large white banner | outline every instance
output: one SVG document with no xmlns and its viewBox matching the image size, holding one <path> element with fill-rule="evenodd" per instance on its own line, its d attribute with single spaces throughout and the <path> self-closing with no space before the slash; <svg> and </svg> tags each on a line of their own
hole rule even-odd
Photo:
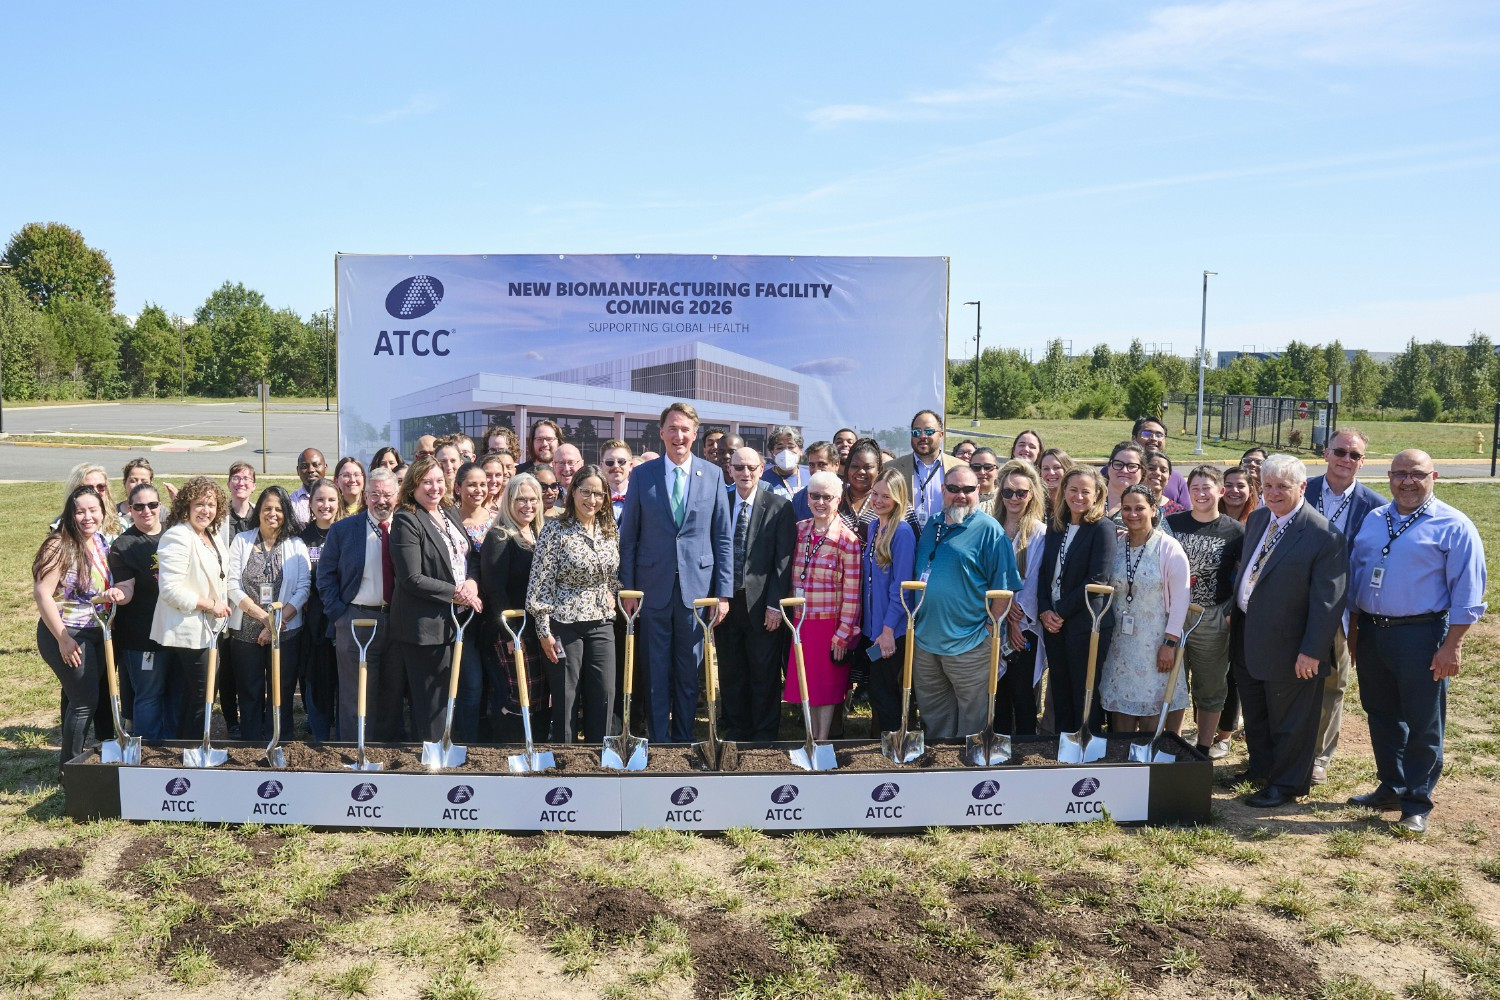
<svg viewBox="0 0 1500 1000">
<path fill-rule="evenodd" d="M 847 426 L 906 450 L 908 418 L 919 408 L 943 410 L 949 262 L 944 258 L 798 257 L 699 255 L 533 255 L 401 256 L 344 254 L 337 257 L 340 436 L 341 452 L 367 460 L 380 445 L 395 444 L 407 457 L 418 435 L 462 431 L 476 438 L 493 422 L 513 427 L 524 440 L 531 424 L 544 417 L 557 420 L 592 462 L 599 441 L 619 436 L 638 449 L 657 446 L 656 417 L 672 399 L 693 402 L 705 427 L 732 428 L 758 447 L 770 425 L 798 426 L 809 444 Z"/>
</svg>

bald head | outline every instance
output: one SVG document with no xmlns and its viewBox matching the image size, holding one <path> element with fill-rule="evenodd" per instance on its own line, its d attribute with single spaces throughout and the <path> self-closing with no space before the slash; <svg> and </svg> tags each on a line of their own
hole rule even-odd
<svg viewBox="0 0 1500 1000">
<path fill-rule="evenodd" d="M 1399 512 L 1403 515 L 1409 515 L 1423 505 L 1432 495 L 1438 475 L 1429 454 L 1419 449 L 1409 449 L 1399 453 L 1392 461 L 1388 475 L 1393 499 Z"/>
<path fill-rule="evenodd" d="M 728 467 L 738 494 L 743 498 L 748 498 L 756 487 L 762 471 L 762 459 L 754 448 L 740 447 L 730 454 Z"/>
</svg>

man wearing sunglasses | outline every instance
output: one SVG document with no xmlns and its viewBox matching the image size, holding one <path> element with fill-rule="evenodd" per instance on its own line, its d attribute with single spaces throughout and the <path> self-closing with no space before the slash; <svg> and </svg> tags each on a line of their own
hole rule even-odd
<svg viewBox="0 0 1500 1000">
<path fill-rule="evenodd" d="M 132 488 L 125 507 L 133 524 L 109 547 L 108 560 L 115 585 L 131 594 L 130 600 L 118 606 L 113 632 L 114 642 L 135 697 L 131 714 L 135 733 L 146 739 L 164 739 L 175 735 L 177 720 L 175 709 L 181 692 L 167 690 L 167 670 L 154 661 L 158 646 L 149 638 L 158 596 L 156 553 L 162 530 L 162 504 L 156 487 L 149 483 L 139 483 Z"/>
<path fill-rule="evenodd" d="M 943 481 L 948 471 L 957 466 L 968 466 L 960 460 L 945 453 L 943 447 L 945 432 L 941 418 L 933 410 L 922 410 L 915 415 L 910 423 L 911 453 L 895 459 L 890 465 L 906 476 L 911 486 L 911 507 L 919 525 L 923 525 L 944 509 Z"/>
<path fill-rule="evenodd" d="M 916 548 L 914 571 L 927 585 L 920 614 L 916 617 L 913 685 L 930 740 L 959 738 L 983 730 L 989 698 L 988 672 L 991 613 L 983 594 L 990 589 L 1020 590 L 1022 584 L 1011 544 L 998 520 L 978 509 L 978 480 L 973 470 L 961 463 L 947 473 L 944 487 L 946 505 L 925 524 Z"/>
<path fill-rule="evenodd" d="M 1368 447 L 1367 436 L 1356 427 L 1337 429 L 1325 448 L 1326 473 L 1308 480 L 1306 500 L 1351 544 L 1368 512 L 1388 502 L 1382 495 L 1355 479 L 1364 462 Z M 1351 660 L 1347 647 L 1348 612 L 1335 635 L 1333 668 L 1326 678 L 1311 782 L 1316 785 L 1325 782 L 1327 768 L 1337 747 L 1341 730 L 1343 700 L 1350 676 Z"/>
</svg>

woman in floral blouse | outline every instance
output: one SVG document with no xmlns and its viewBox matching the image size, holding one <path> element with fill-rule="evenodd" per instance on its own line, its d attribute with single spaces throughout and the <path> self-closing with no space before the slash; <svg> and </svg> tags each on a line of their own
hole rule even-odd
<svg viewBox="0 0 1500 1000">
<path fill-rule="evenodd" d="M 843 702 L 849 686 L 849 660 L 845 654 L 858 642 L 861 616 L 861 544 L 858 536 L 837 516 L 837 505 L 843 492 L 841 480 L 833 472 L 821 471 L 810 477 L 807 496 L 813 517 L 799 522 L 797 542 L 793 552 L 792 578 L 795 594 L 807 598 L 801 635 L 815 740 L 827 740 L 835 708 Z M 800 703 L 802 698 L 793 649 L 784 690 L 784 701 Z"/>
<path fill-rule="evenodd" d="M 575 474 L 561 516 L 547 523 L 537 538 L 526 602 L 543 653 L 552 664 L 548 671 L 553 713 L 552 735 L 555 742 L 572 743 L 579 737 L 574 724 L 581 697 L 584 737 L 591 742 L 601 742 L 614 699 L 614 617 L 619 563 L 618 534 L 609 506 L 610 497 L 603 474 L 598 465 L 586 465 Z"/>
</svg>

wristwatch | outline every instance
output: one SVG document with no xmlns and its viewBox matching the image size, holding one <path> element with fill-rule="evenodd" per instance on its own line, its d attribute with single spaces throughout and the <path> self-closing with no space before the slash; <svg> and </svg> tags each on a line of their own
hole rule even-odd
<svg viewBox="0 0 1500 1000">
<path fill-rule="evenodd" d="M 1170 648 L 1176 648 L 1179 644 L 1179 638 L 1168 635 L 1164 637 L 1163 644 L 1164 645 Z"/>
</svg>

